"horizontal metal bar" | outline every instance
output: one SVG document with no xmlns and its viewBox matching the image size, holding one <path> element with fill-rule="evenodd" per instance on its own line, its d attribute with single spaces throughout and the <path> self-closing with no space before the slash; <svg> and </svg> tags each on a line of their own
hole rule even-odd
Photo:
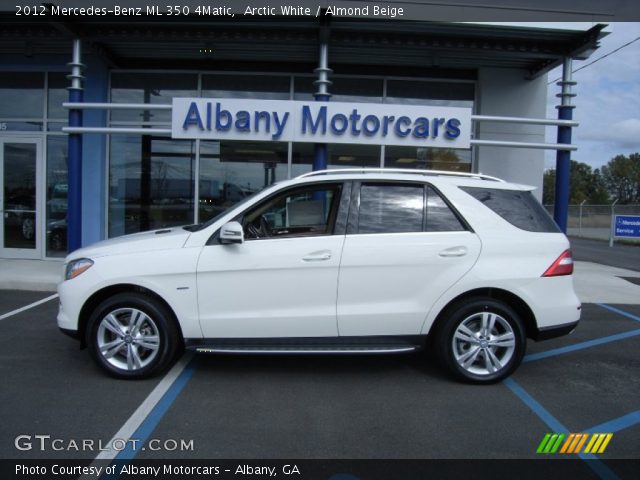
<svg viewBox="0 0 640 480">
<path fill-rule="evenodd" d="M 121 134 L 162 135 L 170 136 L 173 130 L 169 129 L 143 128 L 105 127 L 63 127 L 62 131 L 66 133 L 76 133 L 81 134 L 86 133 L 101 134 Z M 515 147 L 516 148 L 528 148 L 554 150 L 577 150 L 578 146 L 569 144 L 555 144 L 537 143 L 508 141 L 486 140 L 473 139 L 469 142 L 473 145 L 484 146 Z"/>
<path fill-rule="evenodd" d="M 573 151 L 578 149 L 577 145 L 569 144 L 551 144 L 543 143 L 521 142 L 509 141 L 487 140 L 472 139 L 470 142 L 472 145 L 483 146 L 511 147 L 518 148 L 526 148 L 552 150 L 566 150 Z"/>
<path fill-rule="evenodd" d="M 74 133 L 83 134 L 87 133 L 106 134 L 121 134 L 164 135 L 170 136 L 172 132 L 171 129 L 136 128 L 101 127 L 63 127 L 62 131 L 66 133 Z"/>
<path fill-rule="evenodd" d="M 69 109 L 96 109 L 119 110 L 172 110 L 172 104 L 141 104 L 119 103 L 89 103 L 81 102 L 83 103 L 63 102 L 62 107 Z"/>
<path fill-rule="evenodd" d="M 563 126 L 567 126 L 574 127 L 579 125 L 579 122 L 571 120 L 545 119 L 537 119 L 518 117 L 486 116 L 488 115 L 472 115 L 471 118 L 474 121 L 500 122 L 503 123 L 528 124 L 540 125 Z"/>
<path fill-rule="evenodd" d="M 146 127 L 172 127 L 172 122 L 148 121 L 111 121 L 109 126 L 116 127 L 127 127 L 131 126 Z"/>
</svg>

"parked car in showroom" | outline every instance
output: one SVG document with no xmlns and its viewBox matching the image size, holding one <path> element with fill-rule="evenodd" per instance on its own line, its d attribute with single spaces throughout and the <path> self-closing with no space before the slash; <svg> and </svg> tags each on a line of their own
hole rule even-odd
<svg viewBox="0 0 640 480">
<path fill-rule="evenodd" d="M 183 348 L 209 353 L 322 354 L 402 353 L 431 348 L 445 367 L 458 379 L 478 383 L 497 382 L 512 373 L 522 360 L 528 338 L 539 340 L 570 333 L 580 320 L 581 305 L 573 290 L 573 264 L 568 240 L 531 193 L 532 188 L 477 174 L 395 169 L 351 169 L 312 172 L 259 191 L 204 224 L 138 233 L 104 241 L 70 253 L 66 260 L 65 278 L 58 287 L 60 297 L 59 328 L 80 340 L 100 367 L 115 377 L 144 378 L 169 368 Z"/>
</svg>

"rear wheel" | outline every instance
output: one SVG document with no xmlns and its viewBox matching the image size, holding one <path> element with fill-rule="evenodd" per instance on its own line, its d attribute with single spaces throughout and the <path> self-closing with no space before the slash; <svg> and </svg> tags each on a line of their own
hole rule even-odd
<svg viewBox="0 0 640 480">
<path fill-rule="evenodd" d="M 508 305 L 490 298 L 477 298 L 461 302 L 451 307 L 436 332 L 436 353 L 441 363 L 458 378 L 473 383 L 492 383 L 502 380 L 512 373 L 522 361 L 526 347 L 526 336 L 522 322 L 517 313 Z"/>
<path fill-rule="evenodd" d="M 179 349 L 180 338 L 172 315 L 163 305 L 149 297 L 136 293 L 122 293 L 107 299 L 98 306 L 89 320 L 86 338 L 90 353 L 99 366 L 113 376 L 121 378 L 146 378 L 166 369 L 174 360 Z"/>
</svg>

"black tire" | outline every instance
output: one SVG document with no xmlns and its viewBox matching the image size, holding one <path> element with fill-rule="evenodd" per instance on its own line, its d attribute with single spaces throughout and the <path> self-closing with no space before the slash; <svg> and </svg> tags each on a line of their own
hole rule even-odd
<svg viewBox="0 0 640 480">
<path fill-rule="evenodd" d="M 134 379 L 148 378 L 165 370 L 172 365 L 183 345 L 173 314 L 161 303 L 143 294 L 131 292 L 117 294 L 100 303 L 90 317 L 86 330 L 86 342 L 90 353 L 95 362 L 110 375 L 117 378 Z"/>
<path fill-rule="evenodd" d="M 497 382 L 507 377 L 520 365 L 526 349 L 526 336 L 522 321 L 517 313 L 508 305 L 495 299 L 479 297 L 459 302 L 448 308 L 435 330 L 434 340 L 436 355 L 441 364 L 457 378 L 466 382 L 480 384 L 489 384 Z M 487 331 L 491 325 L 491 332 Z"/>
</svg>

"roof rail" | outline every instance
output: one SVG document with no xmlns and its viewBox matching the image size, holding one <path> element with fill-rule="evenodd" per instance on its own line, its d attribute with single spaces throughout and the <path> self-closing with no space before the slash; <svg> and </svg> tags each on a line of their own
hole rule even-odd
<svg viewBox="0 0 640 480">
<path fill-rule="evenodd" d="M 336 175 L 348 173 L 361 173 L 365 174 L 370 173 L 410 174 L 413 175 L 436 176 L 448 176 L 472 178 L 501 182 L 504 183 L 505 181 L 496 177 L 486 175 L 479 173 L 472 173 L 448 171 L 434 170 L 406 169 L 384 168 L 348 168 L 344 169 L 336 169 L 312 171 L 299 176 L 296 178 L 302 178 L 325 175 Z"/>
</svg>

